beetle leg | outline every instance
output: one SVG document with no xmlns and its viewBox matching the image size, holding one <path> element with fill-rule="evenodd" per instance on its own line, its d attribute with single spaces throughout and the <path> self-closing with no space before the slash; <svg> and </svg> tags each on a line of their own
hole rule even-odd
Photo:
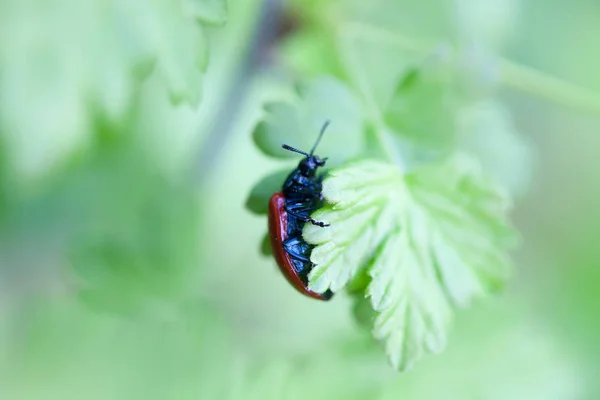
<svg viewBox="0 0 600 400">
<path fill-rule="evenodd" d="M 331 226 L 329 225 L 331 224 L 320 221 L 317 221 L 311 218 L 309 218 L 308 222 L 310 222 L 314 225 L 321 227 L 326 227 Z"/>
<path fill-rule="evenodd" d="M 297 214 L 292 213 L 288 213 L 291 215 L 306 222 L 310 222 L 312 224 L 316 226 L 322 227 L 326 227 L 331 226 L 329 225 L 331 224 L 320 221 L 315 220 L 312 218 L 304 216 L 301 216 Z"/>
<path fill-rule="evenodd" d="M 285 210 L 287 213 L 298 219 L 303 221 L 304 222 L 309 222 L 317 226 L 324 227 L 331 226 L 329 225 L 331 224 L 320 221 L 315 220 L 309 216 L 303 215 L 295 211 L 292 211 L 286 207 Z"/>
</svg>

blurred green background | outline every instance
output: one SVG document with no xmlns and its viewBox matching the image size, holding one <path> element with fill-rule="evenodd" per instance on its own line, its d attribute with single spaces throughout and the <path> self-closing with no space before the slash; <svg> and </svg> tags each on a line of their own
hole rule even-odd
<svg viewBox="0 0 600 400">
<path fill-rule="evenodd" d="M 600 398 L 600 296 L 597 292 L 600 279 L 600 171 L 597 154 L 600 144 L 600 113 L 559 104 L 513 86 L 502 87 L 499 96 L 510 111 L 517 136 L 494 136 L 494 125 L 481 153 L 517 195 L 513 218 L 523 237 L 523 246 L 514 254 L 517 269 L 505 292 L 458 314 L 445 352 L 424 358 L 412 371 L 399 375 L 388 366 L 385 356 L 353 319 L 351 302 L 342 294 L 326 305 L 300 296 L 283 280 L 272 259 L 259 255 L 267 219 L 253 215 L 243 207 L 251 188 L 260 178 L 283 165 L 259 153 L 250 136 L 265 102 L 285 95 L 294 71 L 280 66 L 288 62 L 302 72 L 321 71 L 331 60 L 298 58 L 304 46 L 325 46 L 326 38 L 309 39 L 282 34 L 290 26 L 276 19 L 279 5 L 302 23 L 331 2 L 296 1 L 289 5 L 255 0 L 229 0 L 226 23 L 221 25 L 218 1 L 152 1 L 142 4 L 95 0 L 0 0 L 0 399 L 14 399 L 596 399 Z M 399 31 L 422 39 L 449 40 L 447 25 L 458 24 L 508 59 L 600 94 L 600 3 L 594 0 L 377 1 L 371 3 L 341 0 L 354 13 L 395 26 Z M 254 39 L 265 23 L 274 25 L 274 36 L 257 48 Z M 390 66 L 400 56 L 389 53 Z"/>
</svg>

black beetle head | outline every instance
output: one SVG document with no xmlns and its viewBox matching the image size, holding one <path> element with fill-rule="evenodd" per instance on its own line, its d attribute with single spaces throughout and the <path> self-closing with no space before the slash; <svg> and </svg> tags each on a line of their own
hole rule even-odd
<svg viewBox="0 0 600 400">
<path fill-rule="evenodd" d="M 322 137 L 325 130 L 329 124 L 329 121 L 326 121 L 320 131 L 319 136 L 312 149 L 310 153 L 305 152 L 292 147 L 285 144 L 281 146 L 287 150 L 302 154 L 306 156 L 306 159 L 302 160 L 299 165 L 298 168 L 302 175 L 309 177 L 314 176 L 317 168 L 325 165 L 327 158 L 322 159 L 316 155 L 313 154 Z"/>
<path fill-rule="evenodd" d="M 299 163 L 298 168 L 301 174 L 307 177 L 311 177 L 315 176 L 317 168 L 325 165 L 327 158 L 322 159 L 315 155 L 309 155 Z"/>
</svg>

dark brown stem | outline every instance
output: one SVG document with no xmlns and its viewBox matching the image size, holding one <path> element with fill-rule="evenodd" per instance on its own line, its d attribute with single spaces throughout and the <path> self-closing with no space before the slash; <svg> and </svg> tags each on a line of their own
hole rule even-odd
<svg viewBox="0 0 600 400">
<path fill-rule="evenodd" d="M 215 118 L 215 123 L 203 143 L 196 160 L 193 176 L 203 185 L 217 158 L 232 132 L 232 123 L 236 118 L 247 96 L 249 84 L 254 74 L 268 59 L 268 53 L 279 36 L 283 18 L 283 0 L 264 0 L 261 5 L 254 26 L 252 36 L 246 49 L 246 53 L 238 67 L 233 80 Z"/>
</svg>

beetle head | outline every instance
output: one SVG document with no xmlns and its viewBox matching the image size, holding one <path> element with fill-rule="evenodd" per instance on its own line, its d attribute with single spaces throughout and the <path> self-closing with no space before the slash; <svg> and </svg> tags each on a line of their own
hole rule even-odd
<svg viewBox="0 0 600 400">
<path fill-rule="evenodd" d="M 318 137 L 310 153 L 307 153 L 287 145 L 286 144 L 282 145 L 284 149 L 302 154 L 306 156 L 306 159 L 302 160 L 299 164 L 298 168 L 302 175 L 307 177 L 311 177 L 315 176 L 317 168 L 325 165 L 327 158 L 322 159 L 316 155 L 314 153 L 329 123 L 327 120 L 322 127 Z"/>
<path fill-rule="evenodd" d="M 315 176 L 317 168 L 325 165 L 327 158 L 322 159 L 315 155 L 310 155 L 299 163 L 298 168 L 301 174 L 307 177 L 311 177 Z"/>
</svg>

